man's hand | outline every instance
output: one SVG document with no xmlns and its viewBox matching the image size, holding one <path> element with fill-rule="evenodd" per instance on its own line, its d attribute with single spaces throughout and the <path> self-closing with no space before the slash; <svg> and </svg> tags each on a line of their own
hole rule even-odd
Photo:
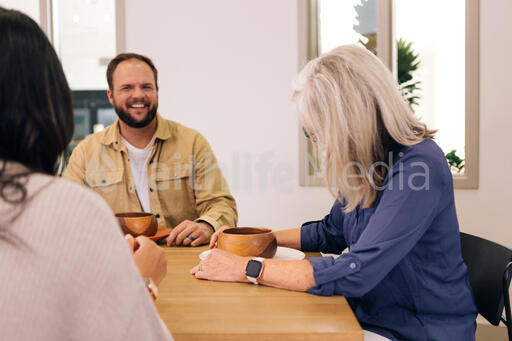
<svg viewBox="0 0 512 341">
<path fill-rule="evenodd" d="M 162 248 L 158 246 L 155 242 L 144 236 L 139 236 L 135 239 L 130 235 L 126 235 L 125 238 L 129 247 L 133 254 L 134 260 L 141 276 L 151 278 L 157 286 L 165 276 L 167 269 L 167 263 Z"/>
<path fill-rule="evenodd" d="M 209 242 L 212 234 L 213 234 L 213 230 L 208 223 L 202 222 L 197 222 L 185 220 L 174 228 L 169 235 L 166 240 L 168 246 L 174 245 L 179 246 L 197 246 L 205 244 Z"/>
</svg>

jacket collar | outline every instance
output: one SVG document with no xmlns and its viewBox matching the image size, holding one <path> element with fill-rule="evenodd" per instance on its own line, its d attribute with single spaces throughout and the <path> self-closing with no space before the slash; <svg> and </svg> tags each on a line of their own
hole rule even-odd
<svg viewBox="0 0 512 341">
<path fill-rule="evenodd" d="M 101 142 L 104 145 L 108 146 L 113 145 L 114 149 L 118 150 L 122 149 L 123 144 L 121 143 L 119 125 L 119 118 L 117 118 L 115 122 L 110 126 L 105 129 L 105 134 Z M 159 113 L 156 114 L 157 124 L 157 129 L 155 135 L 155 139 L 166 140 L 172 137 L 170 127 L 167 123 L 165 119 L 161 117 Z"/>
</svg>

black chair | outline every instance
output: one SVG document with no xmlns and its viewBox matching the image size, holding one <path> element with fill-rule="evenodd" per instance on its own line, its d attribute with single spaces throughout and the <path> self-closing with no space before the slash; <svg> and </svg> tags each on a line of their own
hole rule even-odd
<svg viewBox="0 0 512 341">
<path fill-rule="evenodd" d="M 509 341 L 512 341 L 512 324 L 509 293 L 509 288 L 511 280 L 512 260 L 512 250 L 491 241 L 461 232 L 461 240 L 462 256 L 465 263 L 469 267 L 470 282 L 479 314 L 481 315 L 493 325 L 497 326 L 502 321 L 507 327 Z M 501 315 L 505 307 L 505 318 Z"/>
</svg>

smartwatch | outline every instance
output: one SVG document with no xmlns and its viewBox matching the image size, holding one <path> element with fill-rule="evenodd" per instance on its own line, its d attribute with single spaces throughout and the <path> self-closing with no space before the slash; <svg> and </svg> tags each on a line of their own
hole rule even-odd
<svg viewBox="0 0 512 341">
<path fill-rule="evenodd" d="M 245 271 L 246 276 L 249 281 L 255 284 L 259 284 L 257 280 L 261 275 L 263 270 L 263 262 L 264 258 L 260 257 L 256 257 L 256 258 L 251 259 L 247 264 Z"/>
</svg>

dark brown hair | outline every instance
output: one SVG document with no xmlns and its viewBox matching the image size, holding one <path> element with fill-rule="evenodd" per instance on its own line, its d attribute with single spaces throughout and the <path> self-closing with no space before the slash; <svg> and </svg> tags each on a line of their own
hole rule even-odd
<svg viewBox="0 0 512 341">
<path fill-rule="evenodd" d="M 16 210 L 21 213 L 24 204 L 28 199 L 26 185 L 29 175 L 36 172 L 53 175 L 57 172 L 58 158 L 62 156 L 73 134 L 74 122 L 71 92 L 65 77 L 60 61 L 45 34 L 33 20 L 21 12 L 0 7 L 0 71 L 0 199 L 17 206 Z M 13 162 L 26 166 L 23 171 L 8 171 L 7 162 Z M 0 226 L 0 240 L 7 238 L 3 234 L 4 226 Z"/>
<path fill-rule="evenodd" d="M 156 88 L 158 89 L 158 84 L 157 80 L 158 76 L 158 72 L 153 63 L 151 59 L 145 56 L 139 54 L 133 53 L 123 53 L 119 54 L 109 62 L 106 73 L 106 76 L 109 88 L 111 91 L 113 88 L 113 74 L 118 65 L 122 62 L 127 60 L 134 59 L 139 60 L 146 63 L 150 67 L 153 72 L 155 83 Z"/>
<path fill-rule="evenodd" d="M 34 21 L 24 14 L 18 11 L 0 8 L 0 57 L 0 121 L 0 159 L 18 162 L 35 172 L 55 175 L 58 157 L 62 155 L 73 135 L 74 121 L 71 93 L 60 62 L 53 48 L 44 33 Z"/>
</svg>

